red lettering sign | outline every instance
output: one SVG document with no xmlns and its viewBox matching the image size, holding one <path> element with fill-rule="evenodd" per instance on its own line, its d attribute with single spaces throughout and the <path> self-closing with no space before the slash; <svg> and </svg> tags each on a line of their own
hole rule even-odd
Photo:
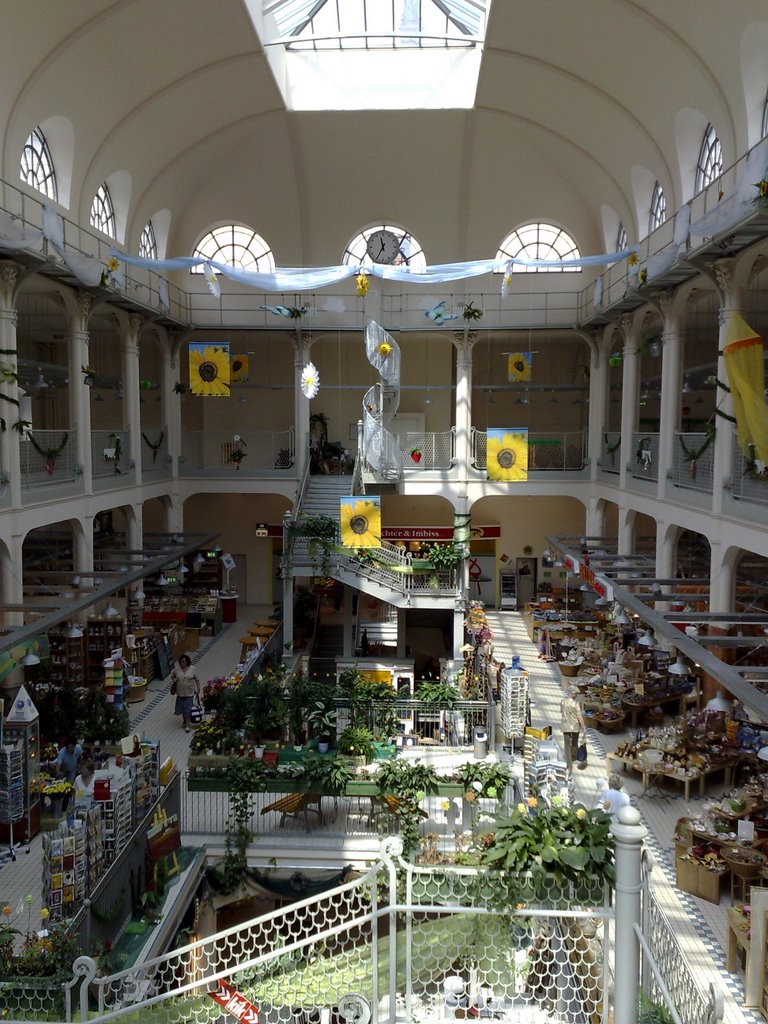
<svg viewBox="0 0 768 1024">
<path fill-rule="evenodd" d="M 223 981 L 219 981 L 217 990 L 208 993 L 210 997 L 243 1024 L 259 1024 L 260 1018 L 258 1009 L 231 986 Z"/>
</svg>

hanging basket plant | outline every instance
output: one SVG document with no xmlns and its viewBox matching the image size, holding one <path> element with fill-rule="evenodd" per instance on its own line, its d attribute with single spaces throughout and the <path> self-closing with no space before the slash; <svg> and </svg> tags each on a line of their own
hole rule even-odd
<svg viewBox="0 0 768 1024">
<path fill-rule="evenodd" d="M 152 451 L 152 459 L 153 465 L 156 461 L 158 452 L 162 445 L 164 438 L 164 431 L 161 432 L 156 442 L 152 442 L 145 433 L 142 433 L 142 439 Z"/>
<path fill-rule="evenodd" d="M 95 384 L 97 372 L 92 366 L 81 366 L 81 372 L 84 378 L 84 383 L 86 386 L 91 387 Z"/>
<path fill-rule="evenodd" d="M 467 321 L 478 321 L 484 316 L 484 311 L 474 305 L 472 301 L 464 305 L 462 311 L 462 317 Z"/>
<path fill-rule="evenodd" d="M 248 453 L 245 450 L 246 444 L 245 440 L 239 435 L 234 435 L 234 444 L 227 457 L 227 462 L 234 465 L 239 472 L 241 463 Z"/>
<path fill-rule="evenodd" d="M 697 465 L 698 461 L 704 453 L 712 444 L 716 435 L 716 428 L 714 423 L 710 423 L 707 427 L 706 435 L 702 444 L 698 449 L 689 449 L 686 445 L 682 433 L 678 437 L 683 454 L 684 461 L 688 463 L 690 468 L 690 478 L 696 480 Z"/>
<path fill-rule="evenodd" d="M 36 451 L 45 461 L 45 465 L 46 471 L 49 476 L 53 475 L 56 465 L 56 461 L 63 451 L 68 441 L 69 432 L 65 431 L 60 444 L 54 447 L 45 448 L 38 443 L 30 431 L 27 435 L 33 447 Z"/>
</svg>

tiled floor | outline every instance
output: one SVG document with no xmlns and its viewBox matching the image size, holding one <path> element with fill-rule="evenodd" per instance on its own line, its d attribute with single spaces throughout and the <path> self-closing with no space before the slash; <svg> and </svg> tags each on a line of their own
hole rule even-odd
<svg viewBox="0 0 768 1024">
<path fill-rule="evenodd" d="M 753 1024 L 762 1018 L 740 1007 L 743 992 L 742 979 L 725 972 L 726 897 L 719 907 L 679 892 L 674 886 L 674 861 L 673 836 L 675 821 L 688 810 L 682 797 L 671 795 L 670 801 L 642 795 L 639 777 L 626 778 L 625 788 L 640 811 L 649 830 L 648 844 L 656 863 L 653 873 L 654 888 L 668 917 L 672 921 L 685 958 L 692 965 L 704 989 L 714 980 L 724 991 L 727 1024 Z M 494 634 L 496 657 L 509 665 L 513 653 L 521 656 L 523 666 L 529 673 L 532 702 L 532 724 L 554 726 L 555 739 L 559 736 L 560 673 L 556 665 L 538 661 L 536 648 L 528 639 L 522 616 L 514 612 L 488 613 Z M 173 716 L 173 700 L 168 691 L 168 682 L 156 680 L 149 685 L 145 702 L 130 706 L 132 729 L 140 729 L 144 735 L 160 740 L 162 758 L 171 756 L 182 771 L 186 767 L 190 740 Z M 18 849 L 16 862 L 0 857 L 0 905 L 16 906 L 28 895 L 32 895 L 31 920 L 36 921 L 40 904 L 41 840 L 37 836 L 28 849 Z M 193 656 L 202 681 L 229 671 L 239 660 L 241 634 L 249 623 L 271 611 L 271 606 L 240 606 L 238 620 Z M 588 769 L 575 773 L 576 797 L 590 807 L 594 804 L 598 782 L 606 774 L 603 761 L 606 752 L 613 749 L 623 736 L 608 736 L 590 730 Z M 690 806 L 695 807 L 700 801 L 693 799 Z"/>
</svg>

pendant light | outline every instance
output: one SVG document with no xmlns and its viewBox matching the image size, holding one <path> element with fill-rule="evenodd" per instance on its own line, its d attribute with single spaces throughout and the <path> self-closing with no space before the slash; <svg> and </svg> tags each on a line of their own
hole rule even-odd
<svg viewBox="0 0 768 1024">
<path fill-rule="evenodd" d="M 20 661 L 20 665 L 26 668 L 36 666 L 40 664 L 40 659 L 32 650 L 28 650 Z"/>
<path fill-rule="evenodd" d="M 681 676 L 690 674 L 688 666 L 682 659 L 678 652 L 675 662 L 668 666 L 667 670 L 668 674 Z"/>
<path fill-rule="evenodd" d="M 167 586 L 169 584 L 169 580 L 165 576 L 162 570 L 157 580 L 157 585 L 163 587 Z"/>
<path fill-rule="evenodd" d="M 146 599 L 146 595 L 140 583 L 138 587 L 133 593 L 133 598 L 136 602 L 141 603 Z"/>
<path fill-rule="evenodd" d="M 112 618 L 116 617 L 120 614 L 118 610 L 113 606 L 110 600 L 103 614 L 105 617 Z"/>
<path fill-rule="evenodd" d="M 656 648 L 656 639 L 653 630 L 649 628 L 645 632 L 637 641 L 637 644 L 649 648 Z"/>
<path fill-rule="evenodd" d="M 72 622 L 67 631 L 66 636 L 69 639 L 78 639 L 83 637 L 83 632 L 79 625 L 75 622 Z"/>
</svg>

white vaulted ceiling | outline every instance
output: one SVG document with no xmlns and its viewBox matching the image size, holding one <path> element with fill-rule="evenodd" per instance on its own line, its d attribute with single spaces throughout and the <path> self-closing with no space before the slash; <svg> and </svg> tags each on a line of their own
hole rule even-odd
<svg viewBox="0 0 768 1024">
<path fill-rule="evenodd" d="M 631 242 L 646 234 L 647 182 L 661 181 L 671 213 L 690 197 L 702 129 L 711 121 L 719 135 L 726 167 L 759 139 L 768 80 L 768 11 L 764 0 L 674 0 L 493 0 L 474 102 L 467 109 L 288 110 L 279 59 L 268 60 L 245 0 L 5 0 L 0 11 L 0 114 L 3 178 L 16 183 L 22 146 L 33 127 L 50 121 L 54 157 L 62 175 L 71 160 L 68 215 L 84 225 L 98 184 L 119 172 L 126 209 L 125 248 L 135 252 L 146 218 L 168 209 L 171 223 L 165 255 L 188 255 L 202 234 L 215 224 L 237 221 L 252 227 L 269 243 L 280 266 L 337 264 L 348 241 L 363 227 L 378 222 L 401 224 L 419 238 L 429 263 L 492 257 L 505 234 L 526 221 L 546 220 L 564 227 L 586 254 L 612 246 L 605 223 L 624 221 Z M 369 73 L 357 60 L 349 89 Z"/>
</svg>

